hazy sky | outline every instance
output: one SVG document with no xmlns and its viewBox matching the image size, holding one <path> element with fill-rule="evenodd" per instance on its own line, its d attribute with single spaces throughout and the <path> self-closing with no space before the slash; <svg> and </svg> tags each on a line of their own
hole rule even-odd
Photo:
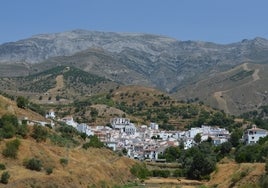
<svg viewBox="0 0 268 188">
<path fill-rule="evenodd" d="M 268 38 L 268 0 L 0 0 L 0 43 L 15 41 L 26 38 L 36 34 L 60 32 L 78 29 L 82 29 L 100 31 L 125 32 L 133 32 L 159 34 L 172 37 L 181 40 L 194 40 L 209 41 L 219 43 L 226 43 L 237 42 L 245 38 L 250 39 L 254 38 L 258 36 Z"/>
</svg>

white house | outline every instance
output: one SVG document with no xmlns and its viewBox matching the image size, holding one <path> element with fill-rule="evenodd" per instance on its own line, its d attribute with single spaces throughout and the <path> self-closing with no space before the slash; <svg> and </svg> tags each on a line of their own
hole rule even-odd
<svg viewBox="0 0 268 188">
<path fill-rule="evenodd" d="M 77 130 L 80 132 L 84 133 L 88 136 L 93 136 L 94 134 L 94 133 L 87 124 L 81 123 L 83 124 L 78 124 L 77 126 Z"/>
<path fill-rule="evenodd" d="M 74 121 L 72 116 L 67 116 L 61 119 L 61 120 L 66 123 L 66 124 L 71 126 L 75 128 L 77 128 L 78 123 Z"/>
<path fill-rule="evenodd" d="M 51 110 L 44 116 L 47 118 L 55 119 L 56 116 L 54 111 L 52 110 Z"/>
<path fill-rule="evenodd" d="M 124 132 L 128 135 L 135 135 L 136 133 L 136 128 L 134 124 L 129 122 L 131 121 L 130 120 L 126 118 L 113 118 L 110 120 L 111 126 L 115 129 L 119 129 L 123 132 Z"/>
<path fill-rule="evenodd" d="M 244 131 L 244 133 L 243 138 L 245 143 L 248 144 L 252 144 L 257 143 L 260 138 L 263 137 L 267 136 L 268 135 L 268 131 L 264 129 L 257 128 L 256 124 L 255 126 L 254 124 L 251 129 L 248 129 Z"/>
</svg>

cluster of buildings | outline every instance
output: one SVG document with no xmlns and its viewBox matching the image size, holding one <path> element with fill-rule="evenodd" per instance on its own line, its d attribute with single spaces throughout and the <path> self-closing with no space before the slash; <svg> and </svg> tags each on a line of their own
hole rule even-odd
<svg viewBox="0 0 268 188">
<path fill-rule="evenodd" d="M 85 133 L 89 136 L 94 135 L 98 136 L 101 142 L 105 143 L 106 145 L 114 150 L 125 150 L 128 156 L 131 158 L 142 160 L 159 160 L 158 155 L 163 153 L 167 147 L 174 146 L 180 146 L 185 148 L 183 149 L 188 149 L 197 144 L 195 141 L 196 134 L 200 134 L 201 138 L 201 142 L 210 139 L 213 144 L 218 145 L 228 141 L 230 137 L 229 131 L 224 128 L 214 127 L 204 125 L 201 127 L 192 128 L 186 131 L 170 131 L 160 130 L 157 123 L 151 123 L 148 125 L 142 125 L 137 127 L 135 124 L 131 123 L 130 119 L 118 117 L 110 120 L 110 126 L 89 126 L 85 123 L 80 124 L 74 121 L 72 117 L 68 116 L 60 120 L 64 122 L 68 125 L 72 126 L 80 132 Z M 268 135 L 268 131 L 254 127 L 251 129 L 247 129 L 243 135 L 243 139 L 246 144 L 256 143 L 260 138 Z"/>
</svg>

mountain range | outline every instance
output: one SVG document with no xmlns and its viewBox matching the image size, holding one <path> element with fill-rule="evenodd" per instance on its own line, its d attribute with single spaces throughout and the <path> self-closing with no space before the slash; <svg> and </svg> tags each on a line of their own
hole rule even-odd
<svg viewBox="0 0 268 188">
<path fill-rule="evenodd" d="M 176 39 L 164 36 L 139 33 L 123 33 L 103 32 L 80 30 L 74 30 L 67 32 L 36 35 L 30 38 L 21 40 L 16 42 L 5 43 L 0 46 L 0 73 L 1 77 L 13 77 L 34 75 L 58 66 L 72 66 L 112 82 L 124 85 L 139 85 L 149 87 L 153 87 L 166 92 L 178 99 L 187 101 L 193 98 L 231 114 L 239 114 L 250 110 L 254 110 L 261 106 L 268 104 L 267 96 L 268 86 L 267 87 L 268 40 L 258 37 L 251 40 L 245 39 L 239 42 L 228 44 L 217 44 L 209 42 L 195 41 L 180 41 Z"/>
</svg>

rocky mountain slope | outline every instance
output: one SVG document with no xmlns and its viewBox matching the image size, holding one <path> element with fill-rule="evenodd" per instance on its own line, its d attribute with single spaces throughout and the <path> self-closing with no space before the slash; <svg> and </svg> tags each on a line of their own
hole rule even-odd
<svg viewBox="0 0 268 188">
<path fill-rule="evenodd" d="M 181 97 L 184 88 L 192 84 L 198 84 L 200 80 L 213 79 L 220 74 L 244 63 L 261 64 L 266 64 L 268 61 L 268 40 L 261 38 L 256 38 L 252 40 L 244 40 L 240 42 L 224 45 L 198 41 L 180 41 L 167 37 L 147 34 L 102 32 L 79 30 L 61 33 L 37 35 L 30 38 L 14 42 L 2 44 L 0 47 L 0 72 L 1 76 L 10 76 L 27 75 L 37 73 L 58 65 L 72 65 L 85 71 L 99 75 L 113 81 L 128 85 L 140 85 L 154 87 L 170 93 L 178 93 Z M 186 94 L 184 99 L 195 97 L 197 95 Z M 209 103 L 216 107 L 223 109 L 220 105 Z M 238 106 L 236 111 L 242 112 Z M 211 90 L 210 93 L 217 92 L 216 90 Z M 224 81 L 218 84 L 226 84 Z M 230 100 L 233 100 L 232 95 Z M 200 98 L 204 99 L 201 95 Z"/>
</svg>

